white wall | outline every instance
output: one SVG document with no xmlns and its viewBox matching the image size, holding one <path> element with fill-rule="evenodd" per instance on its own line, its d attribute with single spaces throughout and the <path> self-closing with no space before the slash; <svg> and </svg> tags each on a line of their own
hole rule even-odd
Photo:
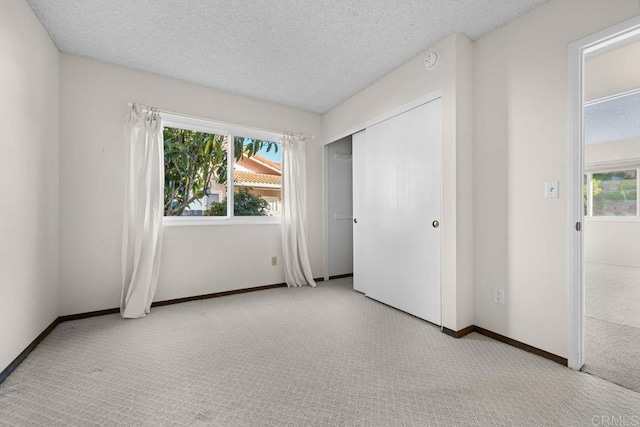
<svg viewBox="0 0 640 427">
<path fill-rule="evenodd" d="M 585 100 L 588 101 L 638 88 L 640 87 L 640 42 L 634 43 L 587 60 L 585 66 Z"/>
<path fill-rule="evenodd" d="M 586 145 L 584 155 L 585 166 L 587 169 L 599 165 L 610 163 L 640 159 L 640 139 L 630 139 L 632 140 L 615 141 L 606 143 Z"/>
<path fill-rule="evenodd" d="M 567 58 L 569 44 L 640 13 L 640 6 L 636 0 L 617 0 L 614 7 L 608 0 L 552 0 L 475 42 L 474 216 L 475 290 L 475 323 L 482 327 L 561 356 L 567 357 L 567 284 L 566 200 L 567 152 Z M 543 199 L 544 183 L 548 180 L 560 180 L 560 199 Z M 493 287 L 503 287 L 506 291 L 506 305 L 492 303 Z"/>
<path fill-rule="evenodd" d="M 640 268 L 640 225 L 640 221 L 632 219 L 618 219 L 610 221 L 586 219 L 584 228 L 585 234 L 585 242 L 584 246 L 585 256 L 585 261 L 599 263 Z"/>
<path fill-rule="evenodd" d="M 353 220 L 345 217 L 353 214 L 353 173 L 352 160 L 345 158 L 337 159 L 336 155 L 350 156 L 352 152 L 352 137 L 350 135 L 326 146 L 328 153 L 327 157 L 328 209 L 328 217 L 327 224 L 329 229 L 327 234 L 328 238 L 329 254 L 328 262 L 329 276 L 335 276 L 353 273 Z"/>
<path fill-rule="evenodd" d="M 626 266 L 640 268 L 640 220 L 636 218 L 621 217 L 614 219 L 593 217 L 585 219 L 584 236 L 584 254 L 586 262 L 592 262 Z M 634 159 L 640 161 L 640 139 L 636 139 L 599 144 L 585 146 L 585 164 L 587 168 L 600 164 Z"/>
<path fill-rule="evenodd" d="M 61 56 L 60 120 L 60 207 L 60 280 L 61 284 L 60 303 L 61 315 L 118 307 L 121 288 L 120 270 L 122 209 L 125 171 L 123 123 L 129 100 L 170 111 L 215 120 L 268 129 L 303 132 L 321 137 L 321 117 L 316 114 L 185 83 L 154 75 L 65 54 Z M 284 282 L 282 266 L 270 267 L 271 255 L 281 256 L 280 228 L 276 225 L 165 227 L 162 268 L 155 301 Z M 314 277 L 322 277 L 322 148 L 320 143 L 311 143 L 308 149 L 308 201 L 310 254 Z"/>
<path fill-rule="evenodd" d="M 473 214 L 476 208 L 474 204 L 473 179 L 474 125 L 473 121 L 474 107 L 473 103 L 474 95 L 473 89 L 474 73 L 474 44 L 465 37 L 458 37 L 456 45 L 456 216 L 456 326 L 455 330 L 459 330 L 474 324 L 474 248 L 473 244 L 474 234 Z"/>
<path fill-rule="evenodd" d="M 330 111 L 323 116 L 323 134 L 326 141 L 332 141 L 354 127 L 412 100 L 439 89 L 443 91 L 443 199 L 442 236 L 443 242 L 442 301 L 443 325 L 449 329 L 458 330 L 470 325 L 473 317 L 472 270 L 471 250 L 472 244 L 472 206 L 470 190 L 472 176 L 471 155 L 471 106 L 459 106 L 458 101 L 470 103 L 472 95 L 471 79 L 473 46 L 470 41 L 461 35 L 453 34 L 428 51 L 438 51 L 441 60 L 434 70 L 427 72 L 423 63 L 426 53 L 418 56 Z M 457 203 L 461 203 L 464 209 L 457 209 Z M 464 166 L 458 170 L 458 163 Z"/>
<path fill-rule="evenodd" d="M 58 315 L 58 71 L 58 51 L 25 1 L 0 0 L 0 115 L 3 119 L 3 130 L 0 139 L 1 156 L 0 161 L 0 210 L 2 217 L 0 224 L 0 359 L 0 372 L 10 364 Z"/>
</svg>

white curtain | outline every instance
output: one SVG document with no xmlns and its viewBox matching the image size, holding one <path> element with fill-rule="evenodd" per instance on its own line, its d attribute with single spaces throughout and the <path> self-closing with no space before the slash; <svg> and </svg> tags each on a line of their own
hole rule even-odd
<svg viewBox="0 0 640 427">
<path fill-rule="evenodd" d="M 308 285 L 315 287 L 310 265 L 307 246 L 306 192 L 306 155 L 305 140 L 290 134 L 285 134 L 282 141 L 283 153 L 283 208 L 282 212 L 283 236 L 283 263 L 286 283 L 290 287 Z"/>
<path fill-rule="evenodd" d="M 152 109 L 144 109 L 137 104 L 130 104 L 131 109 L 125 121 L 125 136 L 128 150 L 128 171 L 122 246 L 122 288 L 120 312 L 123 318 L 140 318 L 149 313 L 152 300 L 155 292 L 159 274 L 162 237 L 164 174 L 162 120 L 158 113 Z"/>
</svg>

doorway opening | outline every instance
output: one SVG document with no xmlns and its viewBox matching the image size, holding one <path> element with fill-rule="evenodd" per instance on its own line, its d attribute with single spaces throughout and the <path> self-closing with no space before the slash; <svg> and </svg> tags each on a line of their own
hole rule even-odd
<svg viewBox="0 0 640 427">
<path fill-rule="evenodd" d="M 640 220 L 638 175 L 640 171 L 640 41 L 587 57 L 585 64 L 584 149 L 585 204 L 584 243 L 585 316 L 584 320 L 585 350 L 583 371 L 640 392 L 640 377 L 628 372 L 640 372 L 640 257 Z"/>
<path fill-rule="evenodd" d="M 638 62 L 640 67 L 640 17 L 625 22 L 572 44 L 569 50 L 569 141 L 568 198 L 569 315 L 568 322 L 568 362 L 570 369 L 581 369 L 634 389 L 634 384 L 625 383 L 631 364 L 640 359 L 640 314 L 637 303 L 627 307 L 635 297 L 640 304 L 640 265 L 638 252 L 624 245 L 640 244 L 640 234 L 637 239 L 632 237 L 636 229 L 640 233 L 640 215 L 638 181 L 640 169 L 640 128 L 634 125 L 640 121 L 640 77 L 635 81 L 637 74 L 625 80 L 621 75 L 628 71 L 628 65 L 616 65 L 615 60 L 638 50 Z"/>
</svg>

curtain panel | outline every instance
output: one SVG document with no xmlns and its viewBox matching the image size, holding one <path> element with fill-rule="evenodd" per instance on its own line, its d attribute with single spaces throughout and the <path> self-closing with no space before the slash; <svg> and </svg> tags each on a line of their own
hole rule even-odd
<svg viewBox="0 0 640 427">
<path fill-rule="evenodd" d="M 156 110 L 143 108 L 137 103 L 132 105 L 125 121 L 125 137 L 127 145 L 127 156 L 128 170 L 122 243 L 122 287 L 120 311 L 123 318 L 140 318 L 149 313 L 159 276 L 162 234 L 164 176 L 163 141 L 163 128 L 162 119 Z"/>
<path fill-rule="evenodd" d="M 282 141 L 283 153 L 283 209 L 282 214 L 283 262 L 286 284 L 290 287 L 309 285 L 315 287 L 308 255 L 307 234 L 306 199 L 306 142 L 302 138 L 289 134 L 285 134 Z"/>
</svg>

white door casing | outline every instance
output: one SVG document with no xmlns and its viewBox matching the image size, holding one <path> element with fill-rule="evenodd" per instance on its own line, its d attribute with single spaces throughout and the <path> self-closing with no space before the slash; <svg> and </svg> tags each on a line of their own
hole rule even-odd
<svg viewBox="0 0 640 427">
<path fill-rule="evenodd" d="M 568 183 L 567 220 L 567 253 L 568 333 L 568 367 L 577 370 L 581 369 L 584 363 L 584 308 L 585 302 L 584 293 L 584 240 L 581 226 L 584 221 L 583 192 L 584 157 L 584 65 L 586 56 L 604 50 L 614 49 L 631 41 L 640 40 L 640 17 L 636 17 L 573 43 L 569 47 L 568 66 L 568 158 L 567 179 Z"/>
</svg>

